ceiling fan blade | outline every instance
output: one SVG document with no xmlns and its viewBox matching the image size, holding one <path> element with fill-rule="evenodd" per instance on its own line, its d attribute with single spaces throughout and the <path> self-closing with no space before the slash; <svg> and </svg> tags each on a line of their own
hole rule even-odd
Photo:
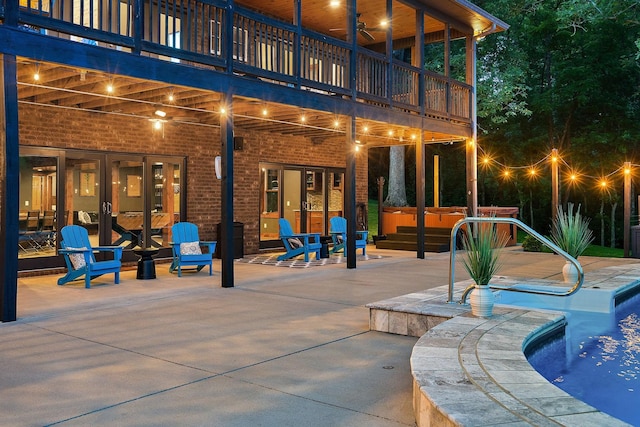
<svg viewBox="0 0 640 427">
<path fill-rule="evenodd" d="M 346 31 L 346 28 L 331 28 L 328 30 L 332 32 L 335 31 Z"/>
<path fill-rule="evenodd" d="M 359 32 L 362 36 L 370 41 L 374 41 L 375 39 L 370 33 L 365 30 L 360 30 Z"/>
</svg>

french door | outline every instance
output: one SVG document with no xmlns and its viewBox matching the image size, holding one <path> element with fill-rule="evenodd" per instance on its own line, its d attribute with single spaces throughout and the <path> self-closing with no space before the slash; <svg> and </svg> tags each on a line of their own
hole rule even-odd
<svg viewBox="0 0 640 427">
<path fill-rule="evenodd" d="M 124 249 L 123 260 L 128 261 L 138 259 L 130 250 L 137 247 L 152 247 L 160 249 L 160 256 L 169 254 L 170 231 L 173 224 L 179 221 L 186 205 L 184 186 L 184 158 L 166 158 L 137 155 L 122 155 L 63 150 L 25 148 L 21 148 L 20 163 L 20 228 L 18 254 L 20 270 L 63 266 L 63 260 L 58 255 L 59 230 L 66 225 L 76 224 L 87 229 L 91 245 L 121 245 Z"/>
<path fill-rule="evenodd" d="M 287 219 L 296 233 L 305 233 L 312 232 L 324 235 L 328 234 L 328 221 L 333 216 L 342 216 L 344 203 L 342 182 L 344 171 L 340 169 L 332 169 L 316 167 L 301 167 L 288 165 L 268 164 L 260 164 L 261 182 L 260 213 L 260 248 L 267 248 L 280 246 L 278 219 L 282 218 Z"/>
</svg>

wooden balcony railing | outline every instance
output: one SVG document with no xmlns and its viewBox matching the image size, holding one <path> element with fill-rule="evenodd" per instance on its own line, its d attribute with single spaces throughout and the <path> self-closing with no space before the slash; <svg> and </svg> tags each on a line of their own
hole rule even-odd
<svg viewBox="0 0 640 427">
<path fill-rule="evenodd" d="M 236 6 L 232 21 L 232 43 L 226 39 L 227 11 L 225 1 L 217 0 L 3 0 L 3 5 L 8 2 L 19 2 L 18 22 L 23 28 L 49 35 L 139 54 L 151 55 L 169 61 L 209 65 L 251 75 L 266 80 L 330 94 L 352 94 L 349 81 L 352 46 L 343 41 L 272 19 L 253 11 Z M 415 113 L 423 111 L 427 116 L 440 120 L 470 123 L 472 88 L 467 84 L 394 60 L 365 48 L 358 48 L 356 52 L 356 77 L 355 90 L 357 98 L 363 101 Z M 419 95 L 421 78 L 424 86 L 424 106 Z"/>
</svg>

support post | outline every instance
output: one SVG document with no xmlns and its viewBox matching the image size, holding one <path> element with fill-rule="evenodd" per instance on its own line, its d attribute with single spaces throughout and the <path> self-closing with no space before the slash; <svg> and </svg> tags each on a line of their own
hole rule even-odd
<svg viewBox="0 0 640 427">
<path fill-rule="evenodd" d="M 346 243 L 344 252 L 347 259 L 347 269 L 356 268 L 356 249 L 355 245 L 356 235 L 356 140 L 355 136 L 356 132 L 356 122 L 355 117 L 350 116 L 347 124 L 346 133 L 346 145 L 347 149 L 346 156 L 345 187 L 345 216 L 347 223 Z"/>
<path fill-rule="evenodd" d="M 557 217 L 559 202 L 559 165 L 558 150 L 554 148 L 551 155 L 551 166 L 552 188 L 552 220 L 555 221 Z"/>
<path fill-rule="evenodd" d="M 384 213 L 383 201 L 384 197 L 383 192 L 385 180 L 382 176 L 377 179 L 378 187 L 378 236 L 382 236 L 384 227 L 383 226 L 383 211 Z"/>
<path fill-rule="evenodd" d="M 434 194 L 433 198 L 434 202 L 434 207 L 439 207 L 439 155 L 434 155 L 433 158 L 434 177 L 433 178 L 434 187 L 433 190 Z"/>
<path fill-rule="evenodd" d="M 0 55 L 0 145 L 2 149 L 4 159 L 0 159 L 1 168 L 0 175 L 0 193 L 2 200 L 0 207 L 0 239 L 3 243 L 0 247 L 0 262 L 2 266 L 0 270 L 0 321 L 5 322 L 15 321 L 17 317 L 17 291 L 19 194 L 19 139 L 17 83 L 17 68 L 16 57 L 12 55 Z"/>
<path fill-rule="evenodd" d="M 423 132 L 420 132 L 420 134 L 416 141 L 416 145 L 415 149 L 416 155 L 416 208 L 417 242 L 417 251 L 416 255 L 418 259 L 425 259 L 425 253 L 424 249 L 425 245 L 425 186 L 426 188 L 425 180 L 425 150 L 423 136 Z"/>
<path fill-rule="evenodd" d="M 631 162 L 624 162 L 624 193 L 623 197 L 624 201 L 624 223 L 623 228 L 624 237 L 623 241 L 624 253 L 624 257 L 630 257 L 630 233 L 631 211 Z"/>
<path fill-rule="evenodd" d="M 477 190 L 477 112 L 476 66 L 476 53 L 477 43 L 475 37 L 469 36 L 466 40 L 466 78 L 467 82 L 471 87 L 471 109 L 470 114 L 472 133 L 472 137 L 466 140 L 466 167 L 467 189 L 467 201 L 468 215 L 473 216 L 477 216 L 478 199 Z M 445 51 L 446 59 L 449 53 Z M 447 41 L 449 36 L 447 31 Z M 449 44 L 446 40 L 445 45 Z"/>
<path fill-rule="evenodd" d="M 233 201 L 234 197 L 233 192 L 233 178 L 234 174 L 233 155 L 233 100 L 231 94 L 225 94 L 222 98 L 222 104 L 226 108 L 226 113 L 220 115 L 221 137 L 222 200 L 221 207 L 221 234 L 219 243 L 221 246 L 221 261 L 222 287 L 234 287 L 234 247 L 233 230 L 234 212 Z"/>
</svg>

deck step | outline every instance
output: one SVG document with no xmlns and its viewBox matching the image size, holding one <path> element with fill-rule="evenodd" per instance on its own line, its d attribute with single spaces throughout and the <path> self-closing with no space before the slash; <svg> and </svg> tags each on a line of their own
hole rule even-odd
<svg viewBox="0 0 640 427">
<path fill-rule="evenodd" d="M 385 240 L 378 240 L 376 243 L 376 248 L 381 249 L 404 250 L 409 251 L 416 251 L 418 243 L 417 227 L 411 226 L 397 226 L 397 232 L 387 235 Z M 427 252 L 434 252 L 438 253 L 450 251 L 450 236 L 451 230 L 447 228 L 443 228 L 425 227 L 424 240 L 425 240 L 424 249 Z"/>
<path fill-rule="evenodd" d="M 376 249 L 390 249 L 394 250 L 417 251 L 417 242 L 404 241 L 384 240 L 379 240 L 376 244 Z M 449 244 L 441 243 L 424 243 L 424 250 L 427 252 L 434 252 L 438 253 L 445 252 L 449 251 Z"/>
</svg>

